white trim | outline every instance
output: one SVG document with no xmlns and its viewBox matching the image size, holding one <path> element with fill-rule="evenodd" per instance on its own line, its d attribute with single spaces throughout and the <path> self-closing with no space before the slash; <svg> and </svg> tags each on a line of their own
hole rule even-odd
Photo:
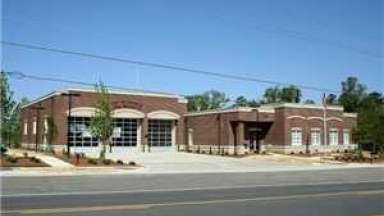
<svg viewBox="0 0 384 216">
<path fill-rule="evenodd" d="M 312 116 L 307 118 L 309 120 L 323 120 L 323 117 L 320 117 Z"/>
<path fill-rule="evenodd" d="M 308 104 L 290 103 L 279 103 L 275 104 L 271 104 L 270 106 L 274 106 L 276 108 L 284 107 L 289 108 L 299 108 L 316 109 L 324 109 L 324 106 L 320 104 Z M 332 110 L 343 111 L 343 107 L 341 106 L 327 105 L 327 110 Z"/>
<path fill-rule="evenodd" d="M 343 113 L 343 117 L 357 118 L 357 113 Z"/>
<path fill-rule="evenodd" d="M 133 119 L 144 118 L 145 116 L 145 114 L 144 113 L 140 111 L 135 109 L 121 108 L 122 109 L 117 109 L 113 110 L 112 114 L 114 118 L 129 118 Z"/>
<path fill-rule="evenodd" d="M 74 117 L 93 117 L 95 114 L 97 109 L 93 107 L 76 107 L 71 109 L 71 116 Z M 67 109 L 66 112 L 67 116 L 69 115 L 69 111 Z"/>
<path fill-rule="evenodd" d="M 330 117 L 326 119 L 327 121 L 334 120 L 338 121 L 343 122 L 343 119 L 336 117 Z"/>
<path fill-rule="evenodd" d="M 184 116 L 196 116 L 212 114 L 226 113 L 239 112 L 252 112 L 252 111 L 257 108 L 245 107 L 238 107 L 240 108 L 224 109 L 216 109 L 203 111 L 199 111 L 190 113 L 184 114 Z"/>
<path fill-rule="evenodd" d="M 296 118 L 304 119 L 305 121 L 306 117 L 298 115 L 294 115 L 292 116 L 288 116 L 287 119 L 291 119 Z"/>
<path fill-rule="evenodd" d="M 180 115 L 177 115 L 179 114 L 164 110 L 157 110 L 159 111 L 154 111 L 150 113 L 147 114 L 148 119 L 154 119 L 171 120 L 176 120 L 180 118 Z"/>
</svg>

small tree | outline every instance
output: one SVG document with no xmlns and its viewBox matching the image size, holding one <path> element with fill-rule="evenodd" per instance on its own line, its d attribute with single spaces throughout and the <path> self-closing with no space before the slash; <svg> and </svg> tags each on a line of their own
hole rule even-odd
<svg viewBox="0 0 384 216">
<path fill-rule="evenodd" d="M 111 139 L 113 132 L 113 127 L 112 108 L 109 96 L 108 90 L 102 82 L 99 82 L 95 87 L 97 94 L 97 101 L 95 105 L 96 109 L 95 115 L 91 118 L 90 127 L 92 134 L 99 139 L 102 148 L 100 152 L 99 159 L 101 160 L 105 159 L 106 147 L 109 146 L 111 150 Z"/>
</svg>

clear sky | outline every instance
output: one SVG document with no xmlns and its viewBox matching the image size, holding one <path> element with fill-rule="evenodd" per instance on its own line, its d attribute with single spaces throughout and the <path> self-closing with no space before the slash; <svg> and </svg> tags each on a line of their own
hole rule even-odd
<svg viewBox="0 0 384 216">
<path fill-rule="evenodd" d="M 340 89 L 340 82 L 348 76 L 356 76 L 372 90 L 384 91 L 383 50 L 384 3 L 380 0 L 230 0 L 197 0 L 191 1 L 169 0 L 64 0 L 2 0 L 2 40 L 38 45 L 151 62 L 218 72 L 334 89 Z M 215 78 L 181 72 L 78 57 L 11 47 L 2 45 L 2 68 L 9 71 L 20 71 L 30 74 L 91 82 L 101 79 L 110 85 L 187 94 L 199 93 L 210 88 L 224 91 L 232 98 L 242 95 L 251 98 L 259 98 L 269 85 Z M 12 79 L 11 84 L 18 98 L 25 96 L 32 98 L 42 95 L 54 89 L 69 86 L 64 84 Z M 319 99 L 320 92 L 304 91 L 305 98 Z"/>
</svg>

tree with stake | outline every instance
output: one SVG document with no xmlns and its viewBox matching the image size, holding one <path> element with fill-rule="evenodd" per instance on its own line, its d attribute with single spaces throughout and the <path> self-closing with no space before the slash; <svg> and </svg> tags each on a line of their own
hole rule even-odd
<svg viewBox="0 0 384 216">
<path fill-rule="evenodd" d="M 95 105 L 96 109 L 95 115 L 91 118 L 90 127 L 92 134 L 99 139 L 102 147 L 99 157 L 100 160 L 104 160 L 106 152 L 106 147 L 109 146 L 111 152 L 111 139 L 113 132 L 113 128 L 112 107 L 110 101 L 108 90 L 102 82 L 100 82 L 95 86 L 97 94 L 97 101 Z"/>
</svg>

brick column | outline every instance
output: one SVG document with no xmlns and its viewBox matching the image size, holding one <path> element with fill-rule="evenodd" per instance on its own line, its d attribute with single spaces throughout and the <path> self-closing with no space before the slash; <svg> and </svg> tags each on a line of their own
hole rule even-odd
<svg viewBox="0 0 384 216">
<path fill-rule="evenodd" d="M 148 118 L 146 117 L 145 116 L 142 120 L 141 125 L 141 141 L 142 151 L 144 152 L 149 150 L 148 147 Z"/>
<path fill-rule="evenodd" d="M 238 154 L 239 152 L 238 150 L 241 145 L 243 145 L 244 139 L 244 123 L 242 122 L 238 122 L 236 129 L 236 140 L 234 148 L 234 153 Z"/>
</svg>

